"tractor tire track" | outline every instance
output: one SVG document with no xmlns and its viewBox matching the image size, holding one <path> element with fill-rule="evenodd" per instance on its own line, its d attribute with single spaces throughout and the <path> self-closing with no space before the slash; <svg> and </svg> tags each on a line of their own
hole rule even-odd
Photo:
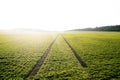
<svg viewBox="0 0 120 80">
<path fill-rule="evenodd" d="M 79 62 L 84 69 L 85 67 L 86 69 L 87 65 L 81 58 L 77 53 L 72 47 L 69 43 L 65 38 L 63 35 L 61 35 L 69 47 L 72 51 Z"/>
<path fill-rule="evenodd" d="M 56 40 L 58 36 L 58 34 L 56 37 L 48 47 L 46 50 L 37 62 L 32 69 L 25 77 L 24 79 L 26 79 L 31 76 L 35 76 L 40 68 L 44 62 L 46 58 L 52 47 L 52 46 Z"/>
</svg>

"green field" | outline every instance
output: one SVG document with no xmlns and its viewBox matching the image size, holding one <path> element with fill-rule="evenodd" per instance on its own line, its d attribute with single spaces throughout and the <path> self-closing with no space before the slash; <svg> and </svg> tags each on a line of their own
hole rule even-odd
<svg viewBox="0 0 120 80">
<path fill-rule="evenodd" d="M 73 32 L 71 33 L 64 33 L 65 38 L 66 38 L 71 45 L 79 55 L 86 63 L 88 65 L 87 70 L 88 74 L 90 75 L 89 77 L 93 80 L 120 80 L 120 33 L 118 32 L 80 32 L 82 33 L 78 32 L 74 33 Z"/>
<path fill-rule="evenodd" d="M 42 32 L 38 33 L 0 33 L 0 80 L 25 80 L 23 79 L 32 80 L 82 80 L 120 80 L 120 32 L 65 32 L 59 33 L 45 32 Z M 25 77 L 30 73 L 34 66 L 48 48 L 48 47 L 55 38 L 58 34 L 59 34 L 56 40 L 53 44 L 45 60 L 42 65 L 34 76 Z M 64 37 L 67 41 L 82 60 L 85 64 L 86 63 L 87 67 L 82 66 L 82 65 L 76 57 L 74 52 L 71 49 L 64 39 Z"/>
<path fill-rule="evenodd" d="M 5 34 L 1 33 L 0 36 L 0 79 L 4 79 L 5 80 L 12 79 L 10 80 L 14 79 L 18 80 L 20 79 L 22 80 L 28 73 L 36 63 L 36 62 L 40 57 L 46 49 L 47 47 L 51 42 L 55 36 L 55 35 L 50 34 L 46 33 L 26 34 L 28 33 L 16 33 L 18 34 L 13 33 L 7 34 L 9 33 Z"/>
</svg>

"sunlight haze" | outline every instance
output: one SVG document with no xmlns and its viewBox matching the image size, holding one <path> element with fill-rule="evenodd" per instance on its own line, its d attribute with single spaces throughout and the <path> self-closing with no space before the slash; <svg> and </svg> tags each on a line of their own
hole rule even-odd
<svg viewBox="0 0 120 80">
<path fill-rule="evenodd" d="M 120 4 L 119 6 L 120 1 L 118 0 L 0 0 L 0 29 L 9 29 L 24 28 L 37 29 L 53 31 L 60 31 L 73 29 L 80 28 L 94 27 L 98 26 L 115 25 L 119 25 L 120 23 Z"/>
</svg>

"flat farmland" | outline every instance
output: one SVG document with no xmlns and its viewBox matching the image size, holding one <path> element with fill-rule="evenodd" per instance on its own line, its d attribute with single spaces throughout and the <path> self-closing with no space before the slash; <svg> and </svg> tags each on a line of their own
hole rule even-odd
<svg viewBox="0 0 120 80">
<path fill-rule="evenodd" d="M 53 46 L 44 63 L 38 72 L 34 79 L 49 80 L 84 80 L 88 78 L 88 75 L 84 68 L 80 65 L 78 61 L 71 50 L 62 37 L 63 36 L 59 36 Z"/>
<path fill-rule="evenodd" d="M 0 79 L 3 80 L 9 80 L 7 79 L 14 80 L 12 79 L 17 80 L 23 80 L 25 77 L 36 63 L 38 59 L 42 56 L 44 51 L 45 51 L 56 35 L 54 35 L 51 33 L 1 33 L 0 36 Z"/>
<path fill-rule="evenodd" d="M 85 63 L 86 61 L 87 67 L 86 69 L 89 75 L 89 78 L 92 80 L 119 80 L 120 78 L 120 33 L 118 32 L 66 32 L 68 33 L 63 33 L 64 36 L 69 43 L 77 53 L 80 57 L 81 55 L 82 61 L 83 59 Z"/>
<path fill-rule="evenodd" d="M 55 32 L 40 32 L 36 33 L 0 33 L 0 79 L 3 80 L 120 80 L 120 33 L 118 32 L 63 32 L 59 33 Z"/>
</svg>

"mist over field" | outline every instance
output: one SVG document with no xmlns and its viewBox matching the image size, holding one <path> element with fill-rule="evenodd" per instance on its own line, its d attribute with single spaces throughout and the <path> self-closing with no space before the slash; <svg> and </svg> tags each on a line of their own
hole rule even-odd
<svg viewBox="0 0 120 80">
<path fill-rule="evenodd" d="M 26 79 L 30 80 L 35 79 L 46 79 L 44 80 L 51 79 L 53 80 L 58 79 L 70 79 L 74 80 L 75 79 L 82 80 L 95 79 L 93 80 L 106 79 L 114 79 L 116 80 L 120 78 L 119 74 L 120 74 L 118 65 L 119 67 L 120 61 L 119 63 L 120 57 L 119 59 L 120 53 L 120 47 L 119 49 L 120 43 L 120 36 L 119 38 L 120 33 L 118 32 L 110 32 L 86 31 L 80 32 L 78 31 L 74 32 L 68 31 L 70 32 L 38 32 L 30 33 L 22 32 L 14 33 L 16 32 L 10 33 L 0 33 L 0 72 L 0 78 L 5 80 L 10 79 L 19 79 L 23 80 Z"/>
<path fill-rule="evenodd" d="M 4 0 L 0 0 L 0 80 L 120 80 L 120 9 L 119 0 L 58 0 Z"/>
</svg>

